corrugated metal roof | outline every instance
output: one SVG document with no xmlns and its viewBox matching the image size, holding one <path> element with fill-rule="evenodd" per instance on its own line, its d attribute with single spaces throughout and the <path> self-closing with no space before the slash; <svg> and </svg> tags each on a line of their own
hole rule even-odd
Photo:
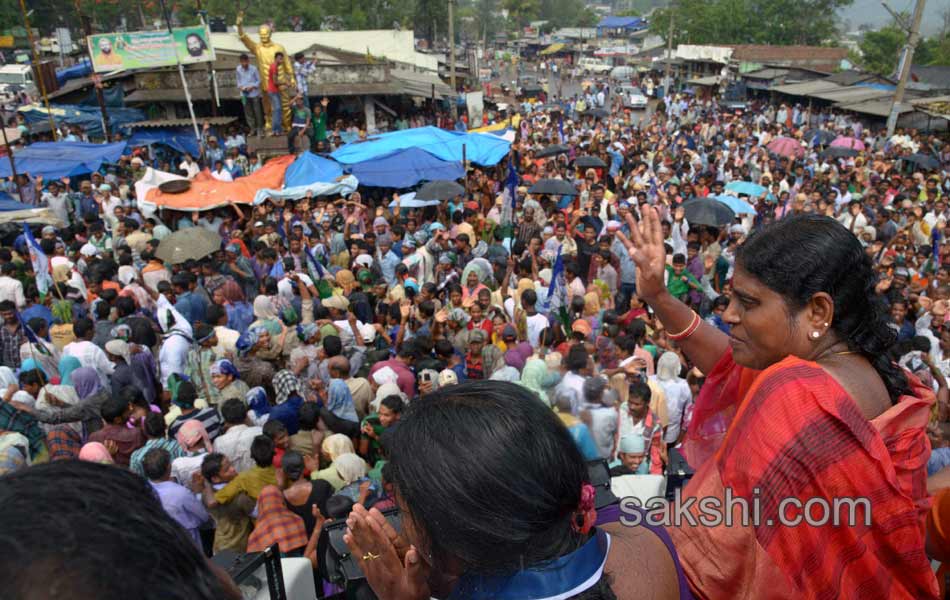
<svg viewBox="0 0 950 600">
<path fill-rule="evenodd" d="M 944 95 L 940 96 L 935 96 L 910 100 L 910 102 L 915 108 L 932 116 L 950 120 L 950 95 Z"/>
<path fill-rule="evenodd" d="M 851 103 L 841 103 L 834 105 L 837 109 L 880 117 L 885 117 L 889 116 L 891 108 L 891 98 L 884 98 Z M 899 109 L 899 114 L 909 113 L 915 111 L 914 107 L 905 102 Z"/>
<path fill-rule="evenodd" d="M 311 87 L 312 96 L 404 95 L 428 98 L 433 94 L 440 99 L 451 95 L 451 88 L 432 73 L 405 69 L 390 69 L 390 82 L 325 84 Z M 184 102 L 184 94 L 180 88 L 161 88 L 159 89 L 137 90 L 126 97 L 126 102 L 137 103 L 170 101 L 175 102 Z M 238 89 L 231 87 L 220 87 L 219 97 L 224 100 L 235 100 L 239 98 Z M 210 100 L 209 90 L 205 88 L 191 89 L 191 95 L 194 100 L 205 101 Z"/>
<path fill-rule="evenodd" d="M 810 81 L 776 86 L 773 91 L 789 95 L 802 96 L 810 96 L 816 93 L 833 91 L 834 90 L 843 89 L 843 87 L 835 83 L 824 80 Z"/>
<path fill-rule="evenodd" d="M 142 121 L 128 124 L 127 127 L 132 128 L 189 127 L 192 125 L 191 119 L 165 119 L 163 120 L 156 120 Z M 220 126 L 229 124 L 237 120 L 237 117 L 231 116 L 223 116 L 219 117 L 200 117 L 202 123 L 206 122 L 213 126 Z"/>
<path fill-rule="evenodd" d="M 811 97 L 838 103 L 855 103 L 885 97 L 893 96 L 894 92 L 865 87 L 853 86 L 827 92 L 819 92 L 811 94 Z"/>
<path fill-rule="evenodd" d="M 716 75 L 712 75 L 704 77 L 688 80 L 687 83 L 692 85 L 709 86 L 718 85 L 720 77 Z"/>
<path fill-rule="evenodd" d="M 776 79 L 784 76 L 789 73 L 789 69 L 771 68 L 764 68 L 742 74 L 743 77 L 768 80 Z"/>
</svg>

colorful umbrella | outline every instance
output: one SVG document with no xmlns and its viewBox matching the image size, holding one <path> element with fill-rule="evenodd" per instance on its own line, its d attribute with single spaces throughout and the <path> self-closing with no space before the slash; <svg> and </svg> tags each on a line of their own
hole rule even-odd
<svg viewBox="0 0 950 600">
<path fill-rule="evenodd" d="M 779 137 L 770 142 L 767 146 L 768 150 L 774 154 L 791 158 L 799 158 L 803 156 L 805 151 L 799 141 L 788 137 Z"/>
<path fill-rule="evenodd" d="M 203 227 L 190 227 L 175 232 L 161 240 L 155 254 L 159 259 L 172 264 L 179 264 L 189 260 L 197 260 L 205 257 L 221 249 L 222 239 L 217 233 L 209 231 Z"/>
<path fill-rule="evenodd" d="M 805 132 L 804 139 L 812 146 L 823 146 L 828 144 L 835 140 L 837 136 L 834 132 L 824 129 L 812 129 Z"/>
<path fill-rule="evenodd" d="M 758 197 L 767 192 L 767 187 L 748 181 L 734 181 L 729 183 L 725 186 L 725 190 L 741 195 L 747 195 L 751 197 Z"/>
<path fill-rule="evenodd" d="M 736 215 L 743 214 L 756 214 L 755 208 L 749 203 L 737 197 L 725 194 L 718 196 L 708 196 L 729 207 Z"/>
<path fill-rule="evenodd" d="M 834 140 L 831 144 L 832 147 L 843 147 L 861 151 L 865 150 L 865 144 L 860 140 L 852 137 L 840 136 Z"/>
</svg>

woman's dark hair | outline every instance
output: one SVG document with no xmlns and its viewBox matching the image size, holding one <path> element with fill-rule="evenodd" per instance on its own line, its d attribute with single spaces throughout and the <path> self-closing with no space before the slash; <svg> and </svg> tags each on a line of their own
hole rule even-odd
<svg viewBox="0 0 950 600">
<path fill-rule="evenodd" d="M 0 492 L 0 542 L 7 551 L 0 554 L 0 572 L 10 575 L 4 578 L 4 597 L 25 598 L 37 595 L 37 591 L 78 600 L 104 598 L 134 598 L 142 600 L 215 600 L 235 597 L 232 589 L 227 589 L 185 530 L 168 515 L 147 480 L 125 469 L 83 461 L 63 461 L 33 466 L 4 477 Z M 42 519 L 35 518 L 38 505 L 49 510 Z M 89 551 L 76 552 L 79 547 Z"/>
<path fill-rule="evenodd" d="M 164 438 L 166 434 L 166 427 L 163 416 L 160 413 L 150 412 L 144 419 L 144 431 L 147 436 L 151 438 Z"/>
<path fill-rule="evenodd" d="M 304 461 L 301 454 L 292 450 L 288 450 L 283 456 L 281 460 L 281 468 L 290 480 L 295 481 L 299 480 L 303 475 L 305 467 Z"/>
<path fill-rule="evenodd" d="M 449 556 L 459 561 L 465 573 L 472 574 L 508 573 L 570 553 L 586 541 L 571 528 L 580 500 L 581 487 L 588 479 L 586 466 L 575 442 L 556 415 L 522 386 L 501 381 L 476 381 L 439 389 L 411 402 L 401 420 L 397 433 L 389 441 L 390 460 L 385 473 L 432 554 L 435 569 L 443 570 Z"/>
<path fill-rule="evenodd" d="M 818 292 L 827 292 L 834 300 L 834 317 L 830 327 L 848 344 L 848 349 L 860 353 L 870 362 L 881 377 L 893 402 L 911 390 L 904 372 L 889 358 L 889 351 L 896 341 L 896 333 L 889 325 L 890 320 L 885 303 L 875 290 L 877 282 L 870 259 L 855 236 L 833 218 L 815 215 L 801 215 L 784 218 L 752 234 L 737 250 L 736 264 L 784 298 L 790 312 L 801 308 Z"/>
<path fill-rule="evenodd" d="M 262 434 L 273 440 L 279 435 L 288 433 L 287 427 L 279 420 L 269 420 L 262 426 Z"/>
<path fill-rule="evenodd" d="M 396 414 L 401 414 L 405 408 L 405 403 L 400 395 L 393 394 L 382 399 L 381 404 L 391 411 Z"/>
<path fill-rule="evenodd" d="M 194 405 L 197 398 L 197 390 L 194 384 L 190 381 L 182 381 L 179 385 L 177 396 L 177 404 L 182 407 L 189 408 L 194 408 Z"/>
</svg>

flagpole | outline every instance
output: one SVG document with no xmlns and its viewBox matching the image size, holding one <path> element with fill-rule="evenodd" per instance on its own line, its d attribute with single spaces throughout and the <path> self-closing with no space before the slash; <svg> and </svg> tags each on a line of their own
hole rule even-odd
<svg viewBox="0 0 950 600">
<path fill-rule="evenodd" d="M 33 64 L 34 74 L 46 108 L 48 118 L 51 128 L 51 134 L 54 142 L 60 137 L 57 133 L 56 125 L 52 113 L 47 95 L 45 83 L 40 70 L 39 61 L 26 7 L 25 0 L 19 1 L 25 29 L 26 28 Z"/>
<path fill-rule="evenodd" d="M 17 186 L 20 200 L 23 201 L 23 190 L 17 173 L 12 149 L 9 144 L 8 137 L 6 131 L 6 123 L 0 123 L 0 129 L 2 129 L 2 133 L 4 144 L 7 149 L 7 153 L 10 164 L 13 179 Z"/>
</svg>

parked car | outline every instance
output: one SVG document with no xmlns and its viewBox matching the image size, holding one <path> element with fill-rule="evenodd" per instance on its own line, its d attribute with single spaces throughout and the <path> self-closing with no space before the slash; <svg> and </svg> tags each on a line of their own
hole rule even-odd
<svg viewBox="0 0 950 600">
<path fill-rule="evenodd" d="M 602 74 L 606 74 L 610 72 L 612 68 L 609 64 L 593 57 L 583 57 L 578 62 L 578 67 L 585 73 Z"/>
<path fill-rule="evenodd" d="M 648 99 L 639 87 L 630 85 L 625 85 L 620 87 L 618 91 L 622 95 L 625 107 L 636 109 L 647 109 Z"/>
<path fill-rule="evenodd" d="M 612 79 L 620 81 L 629 81 L 636 75 L 636 69 L 631 66 L 618 66 L 611 69 L 609 76 Z"/>
</svg>

